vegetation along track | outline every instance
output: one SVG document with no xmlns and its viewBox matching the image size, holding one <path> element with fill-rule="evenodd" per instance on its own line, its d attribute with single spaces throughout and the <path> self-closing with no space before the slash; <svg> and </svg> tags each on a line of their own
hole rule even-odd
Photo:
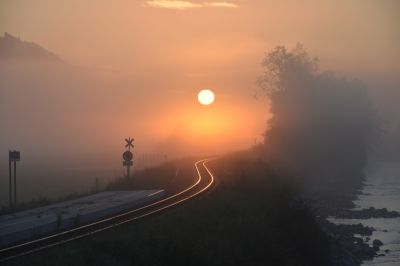
<svg viewBox="0 0 400 266">
<path fill-rule="evenodd" d="M 112 216 L 106 218 L 101 220 L 47 236 L 1 249 L 0 250 L 0 262 L 2 262 L 21 256 L 36 252 L 45 249 L 53 247 L 78 239 L 124 224 L 135 221 L 154 214 L 167 210 L 183 203 L 207 191 L 214 183 L 214 177 L 211 171 L 207 168 L 206 163 L 213 159 L 203 159 L 196 162 L 194 165 L 197 172 L 198 178 L 194 184 L 187 188 L 175 194 L 159 200 L 150 204 Z"/>
</svg>

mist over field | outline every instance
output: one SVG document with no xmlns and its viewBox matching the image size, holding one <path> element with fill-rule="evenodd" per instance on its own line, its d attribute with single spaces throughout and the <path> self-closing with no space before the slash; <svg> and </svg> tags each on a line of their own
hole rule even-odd
<svg viewBox="0 0 400 266">
<path fill-rule="evenodd" d="M 398 265 L 400 258 L 400 53 L 400 3 L 395 0 L 318 1 L 174 0 L 99 1 L 5 0 L 0 2 L 0 264 L 17 265 L 323 265 L 331 266 Z M 9 150 L 21 151 L 21 160 L 16 163 L 16 194 L 9 183 Z"/>
<path fill-rule="evenodd" d="M 123 174 L 121 153 L 124 149 L 124 139 L 129 136 L 135 137 L 135 168 L 139 169 L 159 164 L 166 160 L 192 155 L 217 154 L 248 147 L 261 138 L 264 125 L 255 119 L 246 119 L 255 113 L 267 110 L 261 102 L 243 112 L 226 106 L 225 100 L 231 97 L 221 93 L 217 96 L 221 106 L 213 108 L 215 114 L 203 109 L 199 104 L 193 105 L 197 91 L 196 87 L 185 89 L 166 88 L 161 84 L 172 77 L 161 76 L 150 80 L 134 74 L 93 67 L 82 67 L 68 63 L 59 56 L 36 44 L 5 33 L 0 40 L 0 61 L 1 99 L 0 111 L 1 133 L 0 148 L 6 151 L 1 154 L 1 201 L 5 203 L 7 196 L 8 171 L 7 150 L 12 149 L 21 150 L 22 159 L 18 167 L 18 180 L 21 200 L 28 200 L 41 196 L 49 196 L 53 197 L 75 192 L 85 192 L 91 189 L 96 178 L 101 178 L 103 185 Z M 244 130 L 232 136 L 219 137 L 236 129 L 238 119 Z M 245 92 L 245 103 L 254 103 L 250 92 Z M 68 184 L 65 188 L 62 183 Z M 26 191 L 28 185 L 31 189 Z"/>
<path fill-rule="evenodd" d="M 226 122 L 225 128 L 208 132 L 196 127 L 197 119 L 211 119 L 204 111 L 185 107 L 193 113 L 186 118 L 182 118 L 182 112 L 164 113 L 172 104 L 183 98 L 193 98 L 196 89 L 180 90 L 159 89 L 160 84 L 156 80 L 150 81 L 134 75 L 116 71 L 72 65 L 44 48 L 24 41 L 8 34 L 1 39 L 2 59 L 0 66 L 1 94 L 0 118 L 2 126 L 0 146 L 3 150 L 13 149 L 22 150 L 22 158 L 20 175 L 22 184 L 32 184 L 38 188 L 29 193 L 22 193 L 24 199 L 30 199 L 49 192 L 54 182 L 54 191 L 63 191 L 57 187 L 57 180 L 72 184 L 68 191 L 86 191 L 92 187 L 95 179 L 101 177 L 105 183 L 122 174 L 121 161 L 122 140 L 131 133 L 137 140 L 135 151 L 139 157 L 148 154 L 157 158 L 153 164 L 161 163 L 160 158 L 167 155 L 170 159 L 187 155 L 216 154 L 249 147 L 264 140 L 269 158 L 286 161 L 281 168 L 286 170 L 300 168 L 307 177 L 322 175 L 320 171 L 334 175 L 335 170 L 350 164 L 363 177 L 368 159 L 398 161 L 400 148 L 400 123 L 397 119 L 399 92 L 396 79 L 383 81 L 370 75 L 365 81 L 324 71 L 311 56 L 300 58 L 307 51 L 298 50 L 299 59 L 305 62 L 290 61 L 290 55 L 287 63 L 277 50 L 274 60 L 284 60 L 283 70 L 272 69 L 274 77 L 259 75 L 260 89 L 250 89 L 241 103 L 257 107 L 236 116 L 254 128 L 243 127 L 236 129 L 239 124 L 227 120 L 229 112 L 216 119 L 214 127 Z M 3 152 L 2 156 L 2 199 L 6 199 L 7 152 Z M 270 86 L 291 88 L 283 100 Z M 285 140 L 284 132 L 280 133 L 279 127 L 289 131 L 295 139 Z M 254 91 L 262 96 L 265 92 L 270 100 L 262 98 L 254 99 L 250 96 Z M 263 132 L 272 126 L 266 137 L 262 139 Z M 286 153 L 279 143 L 289 146 Z M 296 137 L 303 148 L 296 148 Z M 259 71 L 269 66 L 264 62 Z M 274 150 L 285 154 L 275 156 Z M 42 181 L 47 184 L 44 188 L 39 185 Z M 235 136 L 227 136 L 233 129 Z M 358 147 L 354 150 L 355 141 L 359 142 Z M 82 190 L 82 180 L 86 184 Z M 329 156 L 324 160 L 321 155 Z M 49 195 L 60 195 L 55 192 Z"/>
<path fill-rule="evenodd" d="M 192 107 L 197 88 L 173 89 L 162 87 L 163 77 L 145 81 L 136 75 L 101 69 L 75 66 L 61 61 L 53 61 L 38 57 L 21 60 L 4 60 L 1 64 L 2 95 L 1 116 L 3 127 L 2 149 L 10 146 L 26 151 L 33 150 L 35 159 L 56 157 L 91 161 L 91 157 L 102 158 L 102 154 L 108 158 L 119 153 L 125 137 L 130 134 L 138 140 L 136 148 L 138 153 L 166 153 L 174 157 L 194 153 L 214 152 L 216 150 L 231 150 L 228 145 L 235 144 L 235 149 L 250 145 L 256 136 L 247 137 L 243 134 L 258 129 L 254 119 L 243 124 L 251 127 L 238 136 L 218 139 L 213 136 L 232 127 L 232 121 L 224 110 L 212 118 L 217 120 L 209 129 L 200 131 L 196 128 L 202 125 L 211 116 L 198 106 Z M 257 107 L 240 113 L 235 117 L 243 120 L 246 114 L 257 111 Z M 253 102 L 248 91 L 246 102 Z M 219 101 L 223 101 L 225 96 L 221 93 Z M 177 111 L 178 106 L 185 111 Z M 210 145 L 204 142 L 211 141 Z M 260 103 L 258 109 L 262 109 Z M 195 144 L 200 141 L 201 145 Z"/>
</svg>

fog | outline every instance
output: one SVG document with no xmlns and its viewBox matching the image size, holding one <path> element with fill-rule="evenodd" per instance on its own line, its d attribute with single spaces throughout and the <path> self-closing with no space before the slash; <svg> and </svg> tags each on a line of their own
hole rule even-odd
<svg viewBox="0 0 400 266">
<path fill-rule="evenodd" d="M 323 133 L 316 127 L 307 136 L 308 147 L 330 149 L 337 146 L 334 140 L 329 147 L 320 144 L 320 136 L 335 139 L 345 146 L 345 140 L 359 146 L 343 157 L 339 151 L 331 161 L 355 163 L 354 158 L 358 158 L 361 172 L 368 160 L 398 160 L 400 156 L 400 122 L 398 118 L 400 93 L 400 45 L 398 5 L 396 1 L 353 1 L 344 5 L 333 1 L 309 1 L 305 3 L 257 1 L 228 1 L 232 6 L 219 7 L 204 4 L 200 1 L 186 1 L 195 4 L 196 8 L 177 8 L 157 5 L 156 1 L 128 1 L 108 2 L 88 1 L 83 5 L 79 0 L 60 3 L 44 0 L 33 3 L 22 1 L 3 1 L 0 5 L 0 32 L 9 32 L 8 40 L 13 45 L 5 45 L 3 36 L 0 54 L 0 139 L 1 182 L 7 182 L 7 150 L 14 149 L 22 151 L 21 180 L 61 174 L 66 169 L 94 169 L 90 172 L 66 174 L 65 179 L 75 177 L 77 189 L 81 180 L 85 180 L 88 188 L 94 177 L 100 175 L 107 179 L 122 174 L 121 157 L 125 137 L 135 137 L 135 158 L 146 156 L 176 158 L 191 155 L 220 154 L 230 151 L 244 149 L 265 141 L 267 149 L 272 151 L 282 137 L 278 130 L 274 141 L 269 134 L 265 140 L 262 134 L 274 124 L 265 122 L 275 113 L 275 119 L 291 125 L 302 124 L 304 116 L 327 132 Z M 290 68 L 285 75 L 295 75 L 288 85 L 297 89 L 287 106 L 301 109 L 304 102 L 313 101 L 306 109 L 283 118 L 286 111 L 277 111 L 271 100 L 255 100 L 252 96 L 257 90 L 257 79 L 266 68 L 261 63 L 265 52 L 271 51 L 278 45 L 285 45 L 289 50 L 298 42 L 303 43 L 310 55 L 319 57 L 318 69 L 309 70 L 311 77 Z M 204 88 L 212 89 L 216 94 L 216 102 L 208 107 L 200 106 L 196 99 L 197 92 Z M 57 173 L 43 171 L 46 165 L 56 165 Z M 350 132 L 355 135 L 354 140 L 340 138 Z M 288 151 L 287 160 L 292 155 L 294 163 L 299 155 Z M 321 168 L 330 169 L 336 166 L 321 164 Z M 306 84 L 303 89 L 297 78 Z M 359 155 L 351 154 L 356 149 Z M 309 165 L 315 164 L 310 158 Z"/>
<path fill-rule="evenodd" d="M 197 101 L 197 92 L 202 88 L 200 84 L 186 87 L 178 82 L 174 83 L 176 87 L 169 85 L 171 81 L 181 79 L 170 73 L 151 78 L 134 74 L 93 67 L 84 67 L 68 63 L 58 56 L 52 57 L 51 52 L 36 44 L 6 34 L 1 38 L 2 52 L 0 67 L 1 95 L 0 115 L 1 131 L 0 147 L 4 152 L 0 154 L 1 164 L 2 201 L 6 200 L 8 176 L 7 151 L 12 148 L 21 151 L 21 160 L 18 167 L 20 198 L 25 201 L 41 195 L 54 197 L 74 192 L 86 192 L 92 188 L 95 178 L 100 178 L 103 184 L 123 174 L 122 159 L 125 144 L 124 139 L 129 136 L 135 138 L 134 157 L 136 169 L 160 164 L 166 159 L 170 160 L 187 156 L 199 156 L 221 154 L 228 151 L 247 148 L 260 138 L 263 130 L 263 123 L 258 120 L 260 114 L 267 118 L 265 105 L 254 101 L 250 92 L 243 92 L 243 101 L 236 99 L 215 88 L 217 106 L 203 107 Z M 243 110 L 236 107 L 248 105 Z"/>
<path fill-rule="evenodd" d="M 322 186 L 342 188 L 351 188 L 360 184 L 364 177 L 368 159 L 368 154 L 377 143 L 381 130 L 378 115 L 369 97 L 366 87 L 361 81 L 345 79 L 331 72 L 323 72 L 318 69 L 318 62 L 316 58 L 311 57 L 302 45 L 298 44 L 295 48 L 290 50 L 280 45 L 266 55 L 263 64 L 265 70 L 264 74 L 260 79 L 260 86 L 263 92 L 270 99 L 272 117 L 269 122 L 269 128 L 265 136 L 265 154 L 272 166 L 285 177 L 291 177 L 291 181 L 308 188 L 315 186 Z"/>
<path fill-rule="evenodd" d="M 1 68 L 2 92 L 1 118 L 2 126 L 2 149 L 12 148 L 35 152 L 33 157 L 41 160 L 55 157 L 90 161 L 93 156 L 113 156 L 123 148 L 125 136 L 133 136 L 137 141 L 135 149 L 139 153 L 166 153 L 177 156 L 215 151 L 208 149 L 213 145 L 217 145 L 217 149 L 227 150 L 229 145 L 235 141 L 240 149 L 251 144 L 257 135 L 251 135 L 241 145 L 246 132 L 234 134 L 233 138 L 229 136 L 220 141 L 214 138 L 212 145 L 207 145 L 208 138 L 213 136 L 218 138 L 232 126 L 225 116 L 230 110 L 221 111 L 216 106 L 211 114 L 216 121 L 215 125 L 196 128 L 196 124 L 200 124 L 211 115 L 196 102 L 197 92 L 196 88 L 185 90 L 156 89 L 157 84 L 144 84 L 137 78 L 107 71 L 86 69 L 59 63 L 48 62 L 8 63 Z M 224 95 L 217 95 L 222 106 Z M 237 113 L 237 119 L 242 119 L 243 114 Z M 237 111 L 232 109 L 230 115 L 235 115 Z M 201 142 L 201 146 L 195 146 L 196 142 Z M 247 100 L 252 101 L 249 92 Z M 179 144 L 173 139 L 180 138 Z M 178 147 L 189 144 L 188 148 Z"/>
</svg>

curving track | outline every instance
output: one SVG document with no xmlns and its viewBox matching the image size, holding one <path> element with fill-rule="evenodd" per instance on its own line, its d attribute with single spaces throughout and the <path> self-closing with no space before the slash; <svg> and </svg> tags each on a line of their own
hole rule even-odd
<svg viewBox="0 0 400 266">
<path fill-rule="evenodd" d="M 0 262 L 2 262 L 18 257 L 63 244 L 67 242 L 82 238 L 123 224 L 135 221 L 148 216 L 154 214 L 167 210 L 185 202 L 207 191 L 214 183 L 214 177 L 211 171 L 207 168 L 206 163 L 212 159 L 204 159 L 197 161 L 194 165 L 198 174 L 198 178 L 194 184 L 180 192 L 168 197 L 147 205 L 113 216 L 91 223 L 78 227 L 31 241 L 5 248 L 0 249 Z"/>
</svg>

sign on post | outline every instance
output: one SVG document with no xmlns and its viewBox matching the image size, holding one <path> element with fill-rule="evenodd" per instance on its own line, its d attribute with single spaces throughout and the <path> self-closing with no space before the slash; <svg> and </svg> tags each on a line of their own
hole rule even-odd
<svg viewBox="0 0 400 266">
<path fill-rule="evenodd" d="M 134 147 L 133 143 L 134 139 L 129 137 L 125 139 L 126 143 L 125 148 L 129 149 L 127 150 L 125 151 L 122 156 L 124 160 L 123 163 L 123 167 L 124 165 L 127 169 L 127 177 L 131 176 L 130 175 L 130 167 L 133 166 L 133 160 L 132 162 L 133 156 L 133 155 L 131 151 L 130 152 L 130 148 L 132 148 Z"/>
<path fill-rule="evenodd" d="M 13 150 L 15 151 L 9 151 L 9 160 L 12 161 L 20 161 L 20 153 L 21 152 L 17 151 Z"/>
<path fill-rule="evenodd" d="M 133 162 L 131 161 L 123 161 L 123 166 L 133 166 Z"/>
<path fill-rule="evenodd" d="M 9 201 L 10 207 L 16 206 L 17 202 L 17 190 L 16 171 L 16 162 L 19 161 L 20 161 L 20 152 L 18 151 L 12 150 L 14 151 L 9 150 Z M 12 161 L 14 164 L 14 184 L 12 184 Z M 14 192 L 13 190 L 12 188 L 14 188 Z"/>
</svg>

